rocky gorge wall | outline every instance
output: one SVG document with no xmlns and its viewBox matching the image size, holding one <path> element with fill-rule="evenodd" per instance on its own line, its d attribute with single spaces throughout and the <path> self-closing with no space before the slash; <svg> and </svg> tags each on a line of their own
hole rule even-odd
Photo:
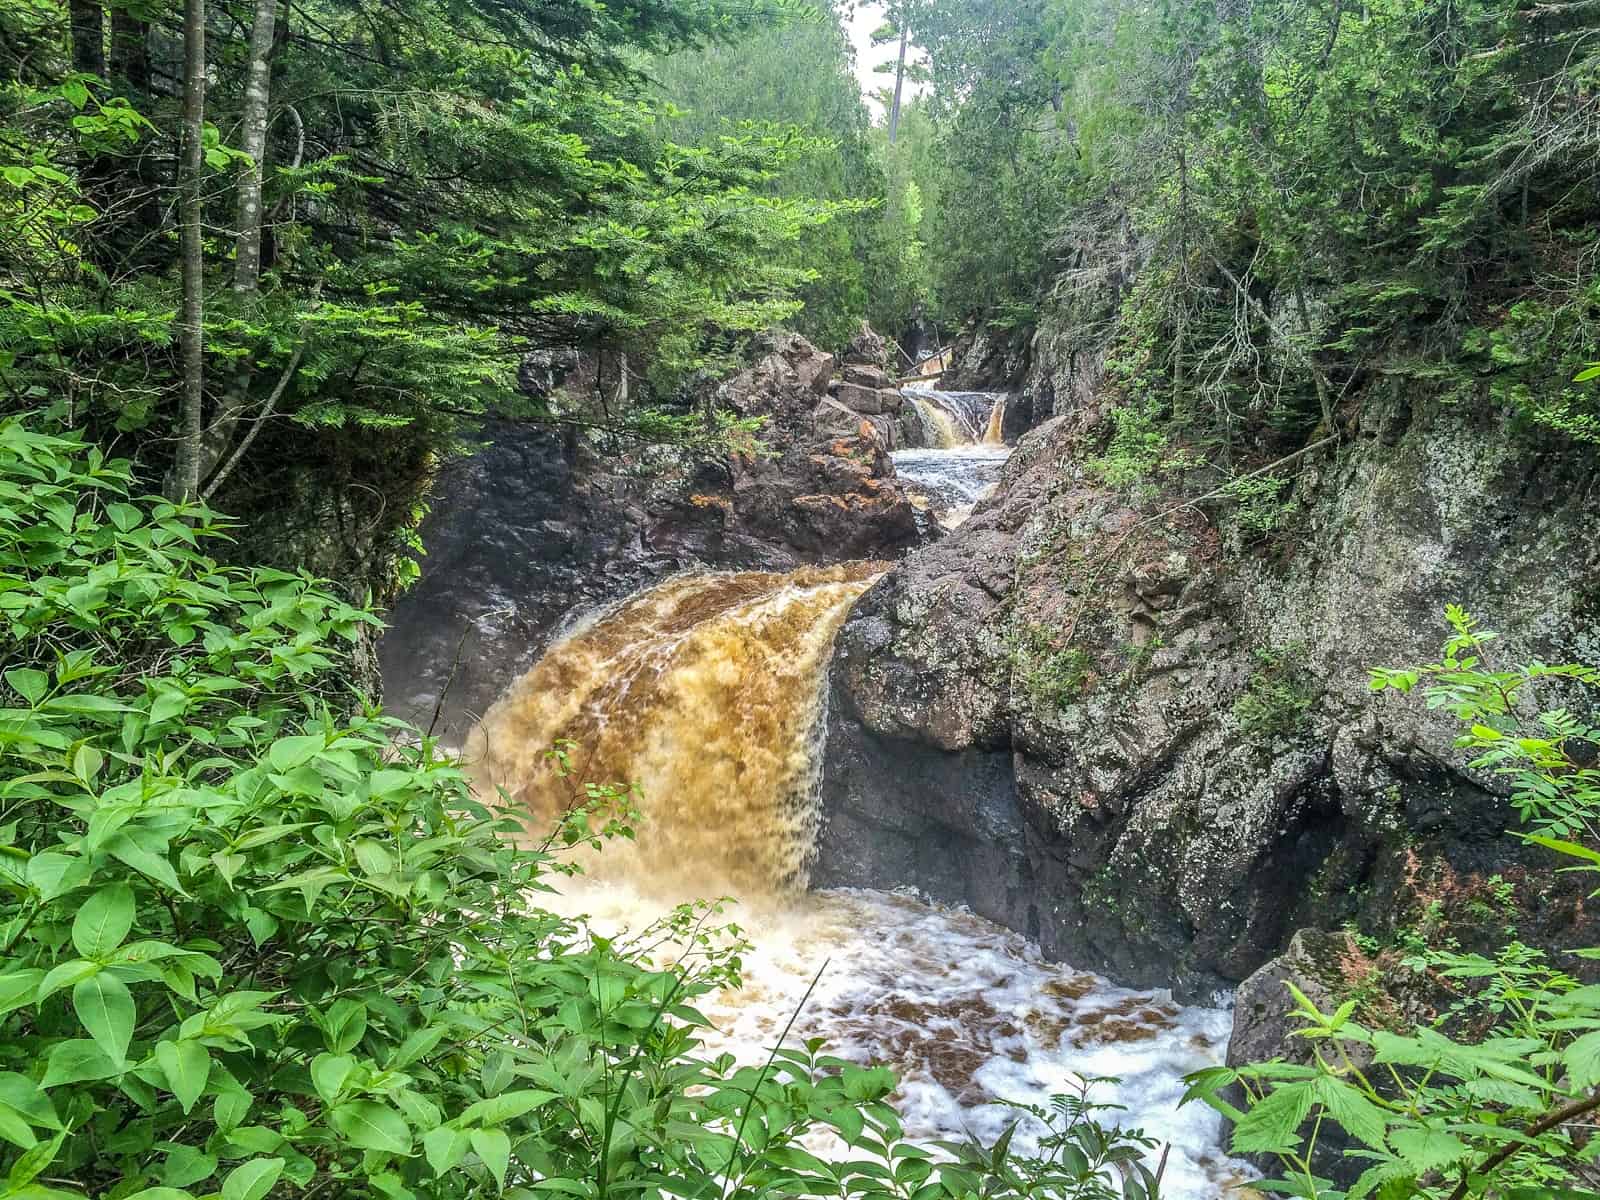
<svg viewBox="0 0 1600 1200">
<path fill-rule="evenodd" d="M 1232 987 L 1275 957 L 1299 928 L 1393 930 L 1442 910 L 1464 938 L 1497 939 L 1507 916 L 1488 901 L 1497 884 L 1509 882 L 1524 938 L 1549 946 L 1572 946 L 1589 920 L 1581 895 L 1507 832 L 1514 815 L 1492 781 L 1464 767 L 1451 721 L 1413 699 L 1369 694 L 1368 669 L 1436 660 L 1446 603 L 1460 602 L 1501 633 L 1503 662 L 1600 660 L 1600 489 L 1593 458 L 1507 428 L 1505 414 L 1377 391 L 1341 443 L 1301 462 L 1292 525 L 1267 543 L 1242 545 L 1220 509 L 1157 493 L 1137 503 L 1090 475 L 1081 408 L 1050 420 L 1023 439 L 997 494 L 951 537 L 913 554 L 863 598 L 839 637 L 832 671 L 819 884 L 917 887 L 1037 937 L 1047 953 L 1135 986 L 1169 986 L 1189 998 Z"/>
<path fill-rule="evenodd" d="M 619 451 L 578 432 L 500 423 L 485 428 L 481 451 L 448 467 L 421 535 L 427 552 L 421 581 L 399 599 L 379 648 L 384 689 L 389 707 L 458 744 L 505 689 L 533 665 L 570 622 L 679 571 L 710 568 L 783 571 L 806 565 L 897 557 L 934 532 L 898 484 L 890 459 L 900 402 L 873 356 L 883 353 L 882 341 L 864 336 L 842 364 L 795 335 L 768 338 L 749 368 L 718 386 L 717 403 L 740 417 L 765 417 L 759 444 L 745 453 L 708 453 L 663 446 Z"/>
</svg>

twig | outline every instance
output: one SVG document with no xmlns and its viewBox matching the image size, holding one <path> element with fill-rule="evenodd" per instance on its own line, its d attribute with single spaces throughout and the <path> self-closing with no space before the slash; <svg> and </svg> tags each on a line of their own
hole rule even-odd
<svg viewBox="0 0 1600 1200">
<path fill-rule="evenodd" d="M 1329 381 L 1311 355 L 1296 344 L 1274 321 L 1261 303 L 1220 259 L 1213 255 L 1211 260 L 1235 288 L 1240 298 L 1253 310 L 1279 342 L 1311 372 L 1316 387 L 1323 417 L 1337 438 L 1337 431 L 1328 395 L 1330 387 Z M 1301 298 L 1303 313 L 1303 294 Z"/>
<path fill-rule="evenodd" d="M 1523 1140 L 1505 1145 L 1485 1160 L 1477 1169 L 1464 1174 L 1448 1200 L 1465 1200 L 1472 1176 L 1484 1177 L 1496 1170 L 1523 1148 L 1527 1141 L 1562 1124 L 1600 1108 L 1600 1090 L 1595 1090 L 1585 1097 L 1581 1097 L 1539 1119 L 1523 1131 Z"/>
<path fill-rule="evenodd" d="M 304 355 L 304 343 L 297 347 L 266 401 L 262 409 L 230 457 L 216 473 L 201 494 L 201 499 L 208 501 L 234 469 L 252 444 L 265 422 L 272 414 L 285 391 Z"/>
</svg>

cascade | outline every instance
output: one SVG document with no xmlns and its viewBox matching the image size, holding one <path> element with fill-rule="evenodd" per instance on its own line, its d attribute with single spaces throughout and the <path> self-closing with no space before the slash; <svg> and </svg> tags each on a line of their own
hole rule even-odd
<svg viewBox="0 0 1600 1200">
<path fill-rule="evenodd" d="M 1003 418 L 1005 396 L 995 393 L 942 391 L 919 384 L 906 386 L 903 393 L 916 408 L 925 425 L 937 434 L 939 448 L 946 449 L 989 441 L 988 431 L 993 427 L 996 444 L 1000 441 L 999 428 L 995 423 L 996 411 Z"/>
<path fill-rule="evenodd" d="M 1003 396 L 995 401 L 991 411 L 985 434 L 982 440 L 984 445 L 1004 445 L 1003 431 L 1007 405 L 1007 399 Z"/>
<path fill-rule="evenodd" d="M 614 607 L 555 646 L 489 710 L 467 749 L 476 784 L 485 797 L 500 789 L 542 835 L 590 784 L 637 784 L 643 820 L 637 843 L 612 845 L 602 855 L 603 872 L 678 898 L 725 893 L 751 897 L 804 886 L 816 832 L 814 736 L 820 733 L 821 680 L 835 635 L 853 603 L 885 567 L 869 563 L 776 574 L 753 572 L 682 575 Z M 547 752 L 558 743 L 572 744 L 572 775 L 562 776 Z"/>
<path fill-rule="evenodd" d="M 922 387 L 909 387 L 904 393 L 917 408 L 925 427 L 938 433 L 939 446 L 933 448 L 901 450 L 893 453 L 896 470 L 913 494 L 921 496 L 947 530 L 956 528 L 968 518 L 978 502 L 993 491 L 1010 452 L 1004 444 L 1003 431 L 1006 397 L 1000 394 L 940 391 Z"/>
</svg>

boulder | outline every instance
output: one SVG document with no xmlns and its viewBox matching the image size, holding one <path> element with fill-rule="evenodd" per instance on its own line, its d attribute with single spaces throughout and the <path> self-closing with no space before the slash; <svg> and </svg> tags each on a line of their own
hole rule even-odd
<svg viewBox="0 0 1600 1200">
<path fill-rule="evenodd" d="M 813 414 L 813 423 L 818 432 L 832 437 L 843 436 L 871 437 L 890 452 L 899 446 L 899 431 L 896 422 L 884 415 L 868 415 L 855 411 L 832 399 L 823 399 Z"/>
<path fill-rule="evenodd" d="M 847 363 L 843 371 L 843 378 L 845 383 L 875 390 L 893 389 L 895 382 L 885 370 L 878 366 Z"/>
<path fill-rule="evenodd" d="M 899 391 L 890 389 L 875 389 L 847 382 L 837 385 L 837 402 L 856 412 L 871 415 L 898 415 L 903 408 L 903 396 Z"/>
<path fill-rule="evenodd" d="M 883 408 L 881 394 L 878 390 L 850 383 L 844 383 L 837 386 L 837 399 L 840 404 L 856 412 L 872 415 L 882 414 Z"/>
<path fill-rule="evenodd" d="M 1549 853 L 1521 842 L 1500 780 L 1469 767 L 1450 716 L 1409 697 L 1370 692 L 1371 667 L 1434 661 L 1446 636 L 1445 605 L 1464 602 L 1500 633 L 1497 661 L 1594 662 L 1600 641 L 1600 496 L 1582 452 L 1510 426 L 1506 414 L 1471 406 L 1423 406 L 1400 394 L 1368 398 L 1362 427 L 1338 457 L 1303 463 L 1288 532 L 1268 552 L 1227 542 L 1215 513 L 1185 508 L 1170 489 L 1131 498 L 1082 469 L 1084 426 L 1060 415 L 1022 438 L 996 493 L 953 535 L 906 558 L 856 608 L 837 641 L 822 794 L 829 823 L 814 880 L 821 886 L 919 887 L 945 901 L 970 904 L 1039 939 L 1044 953 L 1137 987 L 1170 987 L 1185 1000 L 1229 990 L 1284 951 L 1296 929 L 1413 926 L 1441 897 L 1452 936 L 1480 951 L 1504 941 L 1492 914 L 1495 876 L 1511 884 L 1523 939 L 1557 949 L 1595 943 L 1597 916 L 1573 878 L 1550 870 Z M 935 804 L 909 780 L 976 755 L 982 777 L 1003 764 L 1024 833 L 995 843 L 997 825 Z M 909 829 L 916 854 L 899 843 L 844 845 L 863 824 Z M 843 775 L 834 763 L 871 763 Z M 1003 880 L 981 875 L 1011 862 Z"/>
</svg>

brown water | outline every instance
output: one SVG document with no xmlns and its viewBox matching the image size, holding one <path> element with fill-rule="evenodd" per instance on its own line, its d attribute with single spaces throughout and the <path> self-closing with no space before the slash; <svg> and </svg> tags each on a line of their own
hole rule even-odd
<svg viewBox="0 0 1600 1200">
<path fill-rule="evenodd" d="M 985 433 L 982 439 L 984 445 L 1004 445 L 1003 430 L 1007 404 L 1006 398 L 1002 396 L 996 400 L 990 414 Z"/>
<path fill-rule="evenodd" d="M 529 814 L 531 828 L 544 832 L 582 794 L 584 784 L 637 784 L 644 821 L 636 845 L 607 851 L 607 873 L 625 871 L 635 884 L 674 894 L 755 896 L 805 887 L 817 829 L 815 734 L 820 734 L 821 675 L 836 634 L 855 601 L 884 569 L 884 564 L 861 563 L 786 573 L 713 573 L 679 577 L 623 603 L 553 648 L 490 709 L 467 751 L 481 793 L 503 789 L 512 804 Z M 572 776 L 559 775 L 545 752 L 560 741 L 572 743 Z"/>
</svg>

